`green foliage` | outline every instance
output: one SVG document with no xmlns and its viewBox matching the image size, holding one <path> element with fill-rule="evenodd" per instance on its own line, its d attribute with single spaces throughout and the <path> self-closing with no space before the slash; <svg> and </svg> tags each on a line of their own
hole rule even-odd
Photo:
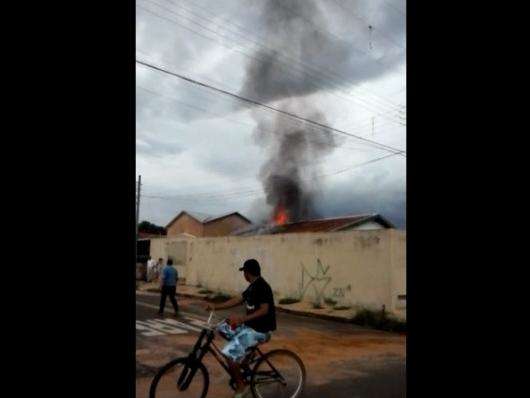
<svg viewBox="0 0 530 398">
<path fill-rule="evenodd" d="M 395 332 L 406 332 L 406 322 L 399 320 L 394 317 L 389 315 L 382 311 L 375 311 L 367 309 L 360 309 L 351 321 L 352 323 L 377 329 Z"/>
<path fill-rule="evenodd" d="M 164 227 L 151 223 L 147 221 L 141 221 L 138 226 L 138 230 L 141 232 L 153 234 L 164 235 L 166 235 L 166 230 Z"/>
<path fill-rule="evenodd" d="M 300 302 L 300 299 L 292 297 L 286 297 L 281 299 L 280 299 L 278 303 L 280 304 L 284 304 L 289 305 L 287 304 L 292 304 Z"/>
<path fill-rule="evenodd" d="M 341 305 L 335 305 L 334 304 L 333 309 L 338 311 L 341 310 L 347 310 L 351 309 L 351 306 Z"/>
<path fill-rule="evenodd" d="M 337 304 L 337 301 L 331 298 L 324 298 L 324 301 L 327 305 L 334 306 Z"/>
<path fill-rule="evenodd" d="M 202 289 L 197 292 L 200 294 L 209 294 L 214 293 L 210 290 L 206 289 Z"/>
</svg>

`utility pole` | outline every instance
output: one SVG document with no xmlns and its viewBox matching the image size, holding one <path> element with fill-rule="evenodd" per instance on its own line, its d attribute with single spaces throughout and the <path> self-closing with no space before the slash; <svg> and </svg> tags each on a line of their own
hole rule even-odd
<svg viewBox="0 0 530 398">
<path fill-rule="evenodd" d="M 138 240 L 138 232 L 139 222 L 140 206 L 141 186 L 141 175 L 139 175 L 138 179 L 137 188 L 137 192 L 136 211 L 136 240 Z"/>
</svg>

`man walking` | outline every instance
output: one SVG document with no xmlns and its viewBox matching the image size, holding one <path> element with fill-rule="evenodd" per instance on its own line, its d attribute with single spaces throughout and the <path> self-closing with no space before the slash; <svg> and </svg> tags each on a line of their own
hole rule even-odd
<svg viewBox="0 0 530 398">
<path fill-rule="evenodd" d="M 272 331 L 276 330 L 276 323 L 274 299 L 271 287 L 261 276 L 261 270 L 258 261 L 254 259 L 248 259 L 239 270 L 243 271 L 245 279 L 250 284 L 241 296 L 233 298 L 222 304 L 216 305 L 211 304 L 206 307 L 207 310 L 228 309 L 246 303 L 246 316 L 231 315 L 226 322 L 219 326 L 218 331 L 229 340 L 222 352 L 228 359 L 231 373 L 237 385 L 235 398 L 243 397 L 246 392 L 247 388 L 241 374 L 240 367 L 241 362 L 250 348 L 269 340 Z"/>
<path fill-rule="evenodd" d="M 178 304 L 175 297 L 176 295 L 176 287 L 178 278 L 178 274 L 176 269 L 172 266 L 174 261 L 168 258 L 167 265 L 163 267 L 160 277 L 161 299 L 158 314 L 163 316 L 166 299 L 168 296 L 173 306 L 175 312 L 175 316 L 178 315 Z"/>
</svg>

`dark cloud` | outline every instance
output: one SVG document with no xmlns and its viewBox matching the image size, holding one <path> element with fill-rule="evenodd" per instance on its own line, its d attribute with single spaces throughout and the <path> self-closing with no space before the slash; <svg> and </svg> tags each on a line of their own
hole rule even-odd
<svg viewBox="0 0 530 398">
<path fill-rule="evenodd" d="M 269 0 L 264 1 L 260 22 L 267 34 L 268 48 L 260 48 L 248 64 L 246 78 L 241 91 L 241 95 L 266 102 L 288 97 L 303 96 L 321 91 L 333 90 L 348 85 L 382 76 L 403 61 L 404 50 L 385 42 L 380 43 L 376 51 L 369 51 L 366 45 L 370 25 L 365 22 L 353 22 L 348 39 L 337 35 L 330 29 L 329 22 L 323 11 L 330 6 L 329 2 L 320 2 L 312 0 Z M 395 20 L 386 16 L 388 9 L 381 9 L 379 20 L 378 29 L 386 30 L 385 22 Z M 394 31 L 389 34 L 404 34 L 399 25 L 395 24 L 389 27 Z M 332 8 L 337 12 L 336 3 Z M 276 51 L 269 51 L 270 46 Z"/>
<path fill-rule="evenodd" d="M 260 42 L 261 47 L 241 36 L 231 36 L 234 40 L 220 38 L 225 45 L 243 45 L 249 57 L 228 48 L 140 10 L 137 14 L 137 31 L 138 55 L 192 77 L 219 87 L 265 101 L 284 99 L 319 93 L 327 95 L 312 95 L 315 107 L 294 109 L 295 113 L 335 123 L 329 110 L 336 112 L 340 107 L 327 99 L 328 93 L 341 89 L 349 90 L 357 83 L 371 82 L 368 89 L 390 81 L 389 92 L 396 92 L 400 88 L 388 73 L 397 71 L 404 61 L 404 54 L 405 20 L 403 15 L 384 3 L 391 3 L 403 10 L 403 2 L 392 0 L 302 0 L 250 2 L 241 8 L 241 0 L 215 1 L 211 0 L 186 1 L 166 5 L 172 8 L 201 6 L 210 12 L 194 10 L 217 21 L 208 25 L 222 34 L 235 29 L 233 22 L 247 31 L 243 35 Z M 249 150 L 247 140 L 251 127 L 235 129 L 233 124 L 223 118 L 242 119 L 240 102 L 153 71 L 141 70 L 136 83 L 156 93 L 150 93 L 137 88 L 137 153 L 143 170 L 139 170 L 146 182 L 156 180 L 158 185 L 152 192 L 186 190 L 178 176 L 182 173 L 212 176 L 212 191 L 217 191 L 221 181 L 237 182 L 238 178 L 253 175 L 263 162 L 263 156 L 257 156 L 258 151 Z M 405 191 L 403 179 L 399 180 L 381 164 L 364 170 L 360 177 L 338 183 L 327 183 L 321 188 L 308 185 L 315 210 L 323 217 L 338 216 L 351 213 L 378 212 L 400 226 L 405 226 Z M 158 223 L 164 223 L 184 208 L 210 213 L 241 210 L 255 222 L 268 219 L 270 209 L 263 196 L 232 198 L 221 201 L 173 201 L 150 199 L 141 204 L 145 215 L 152 214 Z M 258 126 L 274 130 L 277 121 L 274 113 L 256 109 L 260 114 Z M 344 163 L 346 154 L 326 150 L 324 161 Z M 274 146 L 276 141 L 266 134 L 256 132 L 254 137 L 263 147 Z M 360 116 L 372 117 L 363 109 L 350 106 L 345 110 Z M 173 161 L 170 156 L 184 153 L 185 163 L 175 162 L 174 170 L 169 170 Z M 251 74 L 267 76 L 267 83 L 250 81 Z M 259 183 L 257 179 L 240 181 L 241 189 Z M 373 25 L 373 51 L 368 46 L 370 37 L 367 23 Z M 312 134 L 311 141 L 331 141 L 324 135 Z M 284 152 L 279 144 L 274 159 L 282 160 Z M 265 17 L 262 11 L 272 5 L 278 6 Z M 182 24 L 194 27 L 190 22 L 168 15 Z M 313 158 L 303 155 L 301 161 L 303 166 Z M 307 135 L 300 143 L 311 148 Z M 283 131 L 296 132 L 292 127 L 284 126 Z M 314 110 L 324 113 L 323 117 L 313 115 Z M 244 66 L 252 73 L 245 78 Z M 226 190 L 236 191 L 240 188 L 232 186 Z M 308 74 L 301 72 L 299 68 L 312 71 Z M 330 144 L 340 145 L 335 137 Z M 285 27 L 277 29 L 279 20 Z M 142 2 L 142 6 L 151 7 L 150 3 Z M 298 63 L 292 59 L 301 59 L 304 64 Z M 395 166 L 403 171 L 401 162 Z M 277 48 L 277 52 L 266 49 Z"/>
<path fill-rule="evenodd" d="M 406 225 L 406 194 L 404 186 L 400 188 L 378 187 L 374 186 L 370 191 L 358 191 L 352 190 L 352 185 L 348 185 L 334 186 L 316 198 L 315 205 L 320 211 L 323 217 L 337 217 L 352 214 L 378 213 L 389 220 L 398 228 L 404 229 Z"/>
</svg>

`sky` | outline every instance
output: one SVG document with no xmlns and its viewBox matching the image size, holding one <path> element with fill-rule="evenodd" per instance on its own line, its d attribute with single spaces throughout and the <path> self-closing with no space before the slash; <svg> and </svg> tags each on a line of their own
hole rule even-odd
<svg viewBox="0 0 530 398">
<path fill-rule="evenodd" d="M 136 0 L 136 59 L 278 109 L 288 109 L 302 117 L 319 112 L 327 126 L 406 152 L 406 119 L 405 0 L 284 0 L 280 5 L 274 0 Z M 164 226 L 181 210 L 217 215 L 238 211 L 258 224 L 270 215 L 271 207 L 267 203 L 260 172 L 270 159 L 273 145 L 264 141 L 273 137 L 271 130 L 278 122 L 303 128 L 308 136 L 322 137 L 322 129 L 267 109 L 246 104 L 233 98 L 136 63 L 136 171 L 142 180 L 139 218 Z M 303 168 L 309 169 L 304 181 L 311 190 L 315 207 L 322 218 L 354 214 L 379 213 L 400 228 L 406 227 L 406 157 L 349 135 L 333 132 L 333 146 L 316 158 L 306 153 Z"/>
</svg>

